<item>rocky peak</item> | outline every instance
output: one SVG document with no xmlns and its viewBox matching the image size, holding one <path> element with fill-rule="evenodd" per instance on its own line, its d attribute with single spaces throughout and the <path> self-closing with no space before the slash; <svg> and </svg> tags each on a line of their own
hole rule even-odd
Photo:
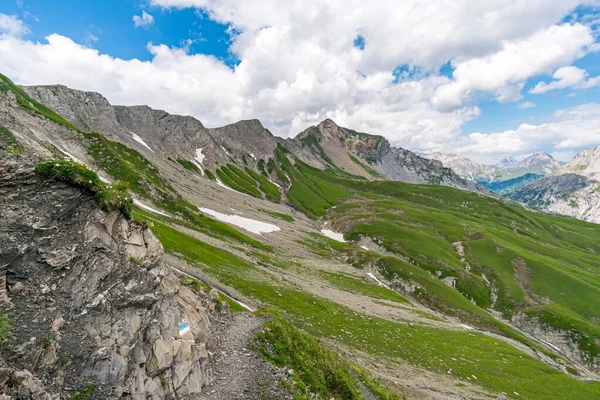
<svg viewBox="0 0 600 400">
<path fill-rule="evenodd" d="M 511 168 L 517 165 L 518 163 L 518 161 L 512 157 L 507 157 L 503 159 L 497 164 L 496 165 L 497 167 L 505 169 Z"/>
<path fill-rule="evenodd" d="M 568 162 L 561 168 L 555 172 L 555 175 L 570 174 L 578 174 L 594 180 L 600 181 L 600 146 L 587 150 L 579 152 L 573 159 Z"/>
<path fill-rule="evenodd" d="M 521 161 L 518 165 L 520 167 L 527 168 L 539 164 L 549 164 L 556 163 L 553 157 L 549 154 L 545 152 L 539 152 L 535 153 Z"/>
</svg>

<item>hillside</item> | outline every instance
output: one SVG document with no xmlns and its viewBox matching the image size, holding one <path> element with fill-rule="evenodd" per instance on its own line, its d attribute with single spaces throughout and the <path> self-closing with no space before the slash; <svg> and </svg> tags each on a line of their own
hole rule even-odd
<svg viewBox="0 0 600 400">
<path fill-rule="evenodd" d="M 2 206 L 20 211 L 28 196 L 18 197 L 29 180 L 17 180 L 12 172 L 23 158 L 52 157 L 49 167 L 62 171 L 75 159 L 96 172 L 106 183 L 82 166 L 76 167 L 103 189 L 128 186 L 135 199 L 130 213 L 136 223 L 149 228 L 165 250 L 157 261 L 189 275 L 178 282 L 193 289 L 196 301 L 211 298 L 212 288 L 220 291 L 232 314 L 215 313 L 215 304 L 199 307 L 219 328 L 207 333 L 207 342 L 214 346 L 202 364 L 208 380 L 196 380 L 195 390 L 208 397 L 237 398 L 248 389 L 249 398 L 286 398 L 388 399 L 413 398 L 450 399 L 475 398 L 548 399 L 563 398 L 596 399 L 600 396 L 600 313 L 600 266 L 598 262 L 600 225 L 530 211 L 486 195 L 487 191 L 466 181 L 447 168 L 402 149 L 395 149 L 383 138 L 341 128 L 329 119 L 289 140 L 276 139 L 256 119 L 209 130 L 192 117 L 180 117 L 143 107 L 114 107 L 101 96 L 60 87 L 21 88 L 6 79 L 0 89 L 0 121 L 3 145 L 13 154 L 4 154 L 3 185 L 16 194 Z M 0 251 L 0 265 L 7 264 L 8 299 L 23 302 L 13 290 L 15 282 L 40 286 L 51 268 L 42 263 L 37 276 L 11 272 L 25 266 L 15 244 L 7 254 Z M 69 384 L 95 385 L 101 397 L 115 384 L 106 376 L 81 374 L 74 368 Z M 182 361 L 162 358 L 159 370 L 165 381 L 150 373 L 157 385 L 170 385 L 170 371 Z M 56 383 L 65 371 L 48 367 L 41 372 L 27 365 L 35 379 Z M 94 210 L 88 191 L 76 192 L 63 182 L 59 190 L 76 205 L 84 192 L 87 210 Z M 118 344 L 86 330 L 79 339 L 112 348 Z M 28 257 L 34 257 L 46 234 L 43 229 L 32 237 Z M 27 205 L 28 221 L 45 220 L 44 208 Z M 24 335 L 2 336 L 15 349 L 30 339 Z M 79 228 L 89 219 L 87 213 L 66 213 Z M 57 358 L 68 360 L 73 356 L 65 345 L 56 349 Z M 21 323 L 8 313 L 1 319 L 21 332 Z M 47 207 L 59 213 L 65 201 L 48 199 Z M 64 313 L 66 326 L 76 326 L 78 314 Z M 41 328 L 51 331 L 52 321 L 43 319 L 36 314 Z M 43 225 L 32 223 L 32 230 L 63 221 L 59 216 Z M 286 381 L 280 386 L 263 382 L 263 376 Z M 73 243 L 85 240 L 65 225 Z M 130 272 L 138 260 L 122 256 Z M 43 190 L 33 186 L 27 190 L 42 195 L 57 188 Z M 9 226 L 0 232 L 7 235 L 16 230 Z M 68 260 L 64 264 L 72 270 L 78 265 Z M 60 308 L 71 303 L 60 297 Z M 98 196 L 100 208 L 107 196 Z M 252 369 L 265 375 L 247 375 Z M 225 364 L 240 369 L 228 372 Z"/>
<path fill-rule="evenodd" d="M 527 185 L 521 189 L 511 194 L 512 199 L 536 208 L 549 212 L 564 215 L 591 222 L 600 223 L 600 146 L 596 148 L 578 153 L 573 159 L 556 171 L 553 175 Z"/>
</svg>

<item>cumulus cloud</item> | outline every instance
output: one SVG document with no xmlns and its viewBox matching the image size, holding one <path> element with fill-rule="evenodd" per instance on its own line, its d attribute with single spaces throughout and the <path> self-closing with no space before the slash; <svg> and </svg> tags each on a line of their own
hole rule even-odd
<svg viewBox="0 0 600 400">
<path fill-rule="evenodd" d="M 135 15 L 133 17 L 134 26 L 137 27 L 147 27 L 151 26 L 154 22 L 154 17 L 150 14 L 143 10 L 141 16 Z"/>
<path fill-rule="evenodd" d="M 580 23 L 556 25 L 578 4 L 578 0 L 566 0 L 549 5 L 548 0 L 491 0 L 475 4 L 469 0 L 456 0 L 450 8 L 443 0 L 394 2 L 375 0 L 369 3 L 357 0 L 336 1 L 298 0 L 285 1 L 267 0 L 255 2 L 231 0 L 151 0 L 150 5 L 161 7 L 199 7 L 212 19 L 229 26 L 231 38 L 230 52 L 240 61 L 233 69 L 211 55 L 189 53 L 186 48 L 147 45 L 152 57 L 149 61 L 114 58 L 55 33 L 42 42 L 27 41 L 10 34 L 0 40 L 0 69 L 21 84 L 61 83 L 76 88 L 101 92 L 114 104 L 145 104 L 174 113 L 193 115 L 209 126 L 217 126 L 248 118 L 258 118 L 275 134 L 290 136 L 326 118 L 332 118 L 341 125 L 386 136 L 395 144 L 414 149 L 446 149 L 458 142 L 467 147 L 469 142 L 461 142 L 461 127 L 482 113 L 470 98 L 479 93 L 488 93 L 501 102 L 520 100 L 524 82 L 531 77 L 569 65 L 587 52 L 594 40 L 589 27 Z M 439 68 L 451 60 L 454 71 L 450 78 L 439 74 Z M 359 34 L 364 40 L 364 49 L 354 45 Z M 394 75 L 399 66 L 409 72 Z"/>
<path fill-rule="evenodd" d="M 13 15 L 12 16 L 0 13 L 0 40 L 9 37 L 18 37 L 23 35 L 29 32 L 29 30 L 25 24 L 20 20 L 19 20 L 17 16 Z"/>
<path fill-rule="evenodd" d="M 554 25 L 523 39 L 504 42 L 501 50 L 484 57 L 469 59 L 455 59 L 452 63 L 454 70 L 452 75 L 453 81 L 438 88 L 432 100 L 435 106 L 440 109 L 451 109 L 455 107 L 459 107 L 476 92 L 484 92 L 491 93 L 500 102 L 521 100 L 521 90 L 526 80 L 533 76 L 549 72 L 562 65 L 568 64 L 584 55 L 591 50 L 595 40 L 590 27 L 577 23 L 571 24 Z"/>
<path fill-rule="evenodd" d="M 553 75 L 554 81 L 548 83 L 544 82 L 540 82 L 528 92 L 534 94 L 542 94 L 552 90 L 568 88 L 575 89 L 585 89 L 597 86 L 600 86 L 600 76 L 589 78 L 587 71 L 574 66 L 568 66 L 557 69 Z"/>
<path fill-rule="evenodd" d="M 555 112 L 551 121 L 547 123 L 538 125 L 526 124 L 521 124 L 517 129 L 487 134 L 481 133 L 473 133 L 462 139 L 453 147 L 453 151 L 463 155 L 528 154 L 541 148 L 552 149 L 565 153 L 570 153 L 574 150 L 596 146 L 600 141 L 600 104 L 583 104 L 576 107 Z"/>
</svg>

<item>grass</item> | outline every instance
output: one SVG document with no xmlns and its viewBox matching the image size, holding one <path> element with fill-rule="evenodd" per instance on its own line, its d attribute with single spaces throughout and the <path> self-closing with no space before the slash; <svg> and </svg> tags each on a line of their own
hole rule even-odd
<svg viewBox="0 0 600 400">
<path fill-rule="evenodd" d="M 69 397 L 69 400 L 86 400 L 90 398 L 93 395 L 97 388 L 97 385 L 93 383 L 89 383 L 84 386 L 80 390 L 73 394 Z"/>
<path fill-rule="evenodd" d="M 128 191 L 128 185 L 122 182 L 116 182 L 112 185 L 101 182 L 97 174 L 89 169 L 84 165 L 70 160 L 49 159 L 38 163 L 35 168 L 37 174 L 44 177 L 53 179 L 73 185 L 87 190 L 94 194 L 100 206 L 107 211 L 120 210 L 127 215 L 130 215 L 133 200 Z"/>
<path fill-rule="evenodd" d="M 11 90 L 15 95 L 19 106 L 24 109 L 38 114 L 58 124 L 66 127 L 75 131 L 80 132 L 80 130 L 61 116 L 49 108 L 41 104 L 30 98 L 30 96 L 22 89 L 13 83 L 9 78 L 4 75 L 0 74 L 0 91 Z"/>
<path fill-rule="evenodd" d="M 5 127 L 0 125 L 0 144 L 6 146 L 7 151 L 14 154 L 21 154 L 23 151 L 23 149 L 12 132 Z"/>
<path fill-rule="evenodd" d="M 232 255 L 156 222 L 152 229 L 163 244 L 167 252 L 179 255 L 192 264 L 256 301 L 277 308 L 285 319 L 311 335 L 336 341 L 352 348 L 366 352 L 382 360 L 402 360 L 418 367 L 446 375 L 450 369 L 451 375 L 464 380 L 469 380 L 493 392 L 506 392 L 509 398 L 521 398 L 544 399 L 567 398 L 596 399 L 600 394 L 600 385 L 596 382 L 580 382 L 561 373 L 505 343 L 494 338 L 474 332 L 456 331 L 420 326 L 412 326 L 363 315 L 331 302 L 285 285 L 283 281 L 265 276 L 264 272 Z M 512 392 L 519 392 L 519 397 Z"/>
<path fill-rule="evenodd" d="M 181 159 L 177 159 L 177 162 L 187 170 L 192 172 L 200 174 L 202 173 L 200 169 L 193 163 L 187 160 Z"/>
<path fill-rule="evenodd" d="M 281 194 L 278 187 L 267 179 L 249 168 L 245 168 L 247 174 L 255 180 L 259 185 L 259 190 L 263 192 L 268 200 L 279 203 L 281 200 Z"/>
<path fill-rule="evenodd" d="M 269 252 L 273 252 L 271 248 L 252 238 L 242 233 L 229 225 L 210 218 L 198 212 L 194 213 L 189 213 L 186 219 L 168 217 L 159 215 L 137 207 L 135 207 L 132 216 L 138 220 L 152 220 L 179 226 L 194 230 L 198 232 L 206 234 L 212 237 L 224 240 L 229 240 Z"/>
<path fill-rule="evenodd" d="M 207 168 L 205 168 L 204 172 L 206 177 L 211 180 L 214 181 L 216 180 L 216 178 L 214 174 Z"/>
<path fill-rule="evenodd" d="M 291 206 L 303 212 L 312 219 L 316 219 L 325 214 L 326 210 L 336 204 L 340 199 L 349 194 L 345 188 L 337 185 L 331 185 L 327 179 L 329 175 L 325 172 L 309 166 L 298 160 L 297 160 L 294 168 L 282 148 L 277 147 L 277 158 L 281 164 L 281 168 L 291 177 L 293 183 L 288 193 L 288 201 Z"/>
<path fill-rule="evenodd" d="M 293 391 L 296 398 L 303 398 L 310 399 L 312 394 L 318 395 L 322 398 L 357 399 L 363 399 L 360 382 L 364 379 L 380 399 L 401 399 L 401 397 L 382 386 L 373 384 L 374 380 L 365 372 L 354 366 L 344 359 L 337 353 L 327 348 L 317 339 L 303 332 L 279 316 L 275 316 L 265 324 L 264 330 L 258 333 L 253 340 L 253 347 L 260 351 L 265 358 L 277 366 L 292 370 L 293 380 Z"/>
<path fill-rule="evenodd" d="M 257 189 L 256 184 L 251 178 L 244 174 L 240 170 L 240 175 L 230 168 L 231 164 L 227 166 L 223 166 L 216 171 L 218 176 L 224 184 L 235 190 L 239 192 L 244 193 L 257 198 L 262 198 L 261 192 Z M 240 176 L 242 173 L 246 177 Z M 236 167 L 235 169 L 239 171 Z M 250 182 L 247 180 L 250 179 Z"/>
<path fill-rule="evenodd" d="M 215 237 L 229 239 L 261 249 L 270 251 L 270 248 L 224 223 L 207 217 L 200 213 L 197 207 L 181 198 L 169 184 L 165 182 L 155 167 L 144 157 L 138 152 L 119 143 L 113 142 L 98 134 L 87 134 L 90 140 L 91 144 L 88 150 L 97 165 L 114 178 L 129 184 L 132 191 L 140 196 L 154 200 L 154 204 L 161 208 L 178 217 L 171 219 L 161 217 L 166 220 Z M 149 212 L 137 209 L 137 215 L 149 218 Z M 159 218 L 156 214 L 153 218 Z"/>
<path fill-rule="evenodd" d="M 11 328 L 11 324 L 9 318 L 8 318 L 5 310 L 0 310 L 0 344 L 4 343 L 8 340 L 8 336 L 10 332 Z"/>
<path fill-rule="evenodd" d="M 408 300 L 392 290 L 382 287 L 366 278 L 359 278 L 355 276 L 339 273 L 322 272 L 321 275 L 324 279 L 333 285 L 343 290 L 353 293 L 360 293 L 374 298 L 392 301 L 397 303 L 412 304 Z"/>
<path fill-rule="evenodd" d="M 263 209 L 259 209 L 259 211 L 267 214 L 279 219 L 289 222 L 293 222 L 295 221 L 294 217 L 287 214 L 279 213 L 280 212 L 271 211 Z"/>
</svg>

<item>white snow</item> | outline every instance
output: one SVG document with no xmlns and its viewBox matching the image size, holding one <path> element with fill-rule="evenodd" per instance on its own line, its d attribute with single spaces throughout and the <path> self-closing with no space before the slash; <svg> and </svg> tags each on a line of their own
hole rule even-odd
<svg viewBox="0 0 600 400">
<path fill-rule="evenodd" d="M 346 242 L 344 239 L 344 238 L 343 234 L 334 232 L 328 229 L 322 229 L 321 232 L 322 234 L 331 239 L 344 243 Z"/>
<path fill-rule="evenodd" d="M 271 183 L 272 183 L 280 189 L 281 189 L 281 186 L 277 183 L 270 179 L 272 178 L 269 178 L 269 180 Z"/>
<path fill-rule="evenodd" d="M 474 330 L 474 328 L 470 326 L 462 324 L 459 325 L 468 330 Z M 477 379 L 476 376 L 475 379 Z"/>
<path fill-rule="evenodd" d="M 290 179 L 289 175 L 285 174 L 285 175 L 287 178 L 289 182 L 289 185 L 288 190 L 291 189 L 293 183 L 291 177 Z"/>
<path fill-rule="evenodd" d="M 363 249 L 369 251 L 369 248 L 365 246 L 359 246 Z"/>
<path fill-rule="evenodd" d="M 252 153 L 250 153 L 250 156 L 255 160 L 256 160 L 256 156 Z"/>
<path fill-rule="evenodd" d="M 203 166 L 196 161 L 196 159 L 194 160 L 192 160 L 192 162 L 200 171 L 203 177 L 205 175 L 204 172 Z"/>
<path fill-rule="evenodd" d="M 229 215 L 218 212 L 210 209 L 204 208 L 200 208 L 200 211 L 213 217 L 223 222 L 226 222 L 239 227 L 248 231 L 256 234 L 276 232 L 281 230 L 278 226 L 271 224 L 243 217 L 236 215 Z"/>
<path fill-rule="evenodd" d="M 230 153 L 228 151 L 224 146 L 220 145 L 220 147 L 223 151 L 224 153 L 225 151 L 226 155 L 231 157 Z"/>
<path fill-rule="evenodd" d="M 142 208 L 151 212 L 157 213 L 157 214 L 165 216 L 170 217 L 169 215 L 163 212 L 146 205 L 140 202 L 139 200 L 135 199 L 134 200 L 134 204 Z"/>
<path fill-rule="evenodd" d="M 196 155 L 195 159 L 199 164 L 203 164 L 203 159 L 204 161 L 205 156 L 202 152 L 203 149 L 202 148 L 198 148 L 197 150 L 196 148 Z"/>
<path fill-rule="evenodd" d="M 130 131 L 131 135 L 134 140 L 142 145 L 152 152 L 154 153 L 154 151 L 142 138 L 135 133 Z"/>
<path fill-rule="evenodd" d="M 377 282 L 379 285 L 388 289 L 390 289 L 390 287 L 384 283 L 379 280 L 373 273 L 367 272 L 366 275 L 370 278 Z"/>
<path fill-rule="evenodd" d="M 106 178 L 105 178 L 102 176 L 98 174 L 100 181 L 101 181 L 108 184 L 112 184 L 112 182 Z"/>
</svg>

